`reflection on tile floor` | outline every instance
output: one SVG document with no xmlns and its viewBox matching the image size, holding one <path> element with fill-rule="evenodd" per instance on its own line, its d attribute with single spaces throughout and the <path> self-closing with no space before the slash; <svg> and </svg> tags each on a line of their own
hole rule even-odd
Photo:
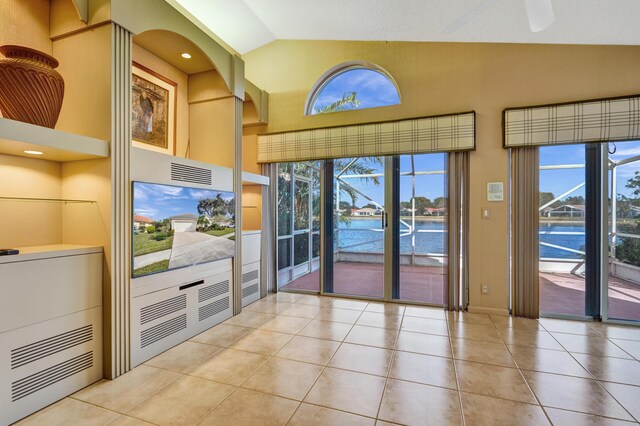
<svg viewBox="0 0 640 426">
<path fill-rule="evenodd" d="M 247 306 L 242 314 L 193 338 L 113 381 L 102 381 L 46 408 L 19 423 L 26 425 L 209 425 L 263 425 L 508 424 L 517 419 L 517 424 L 637 424 L 640 418 L 640 328 L 545 319 L 539 321 L 473 314 L 447 314 L 441 309 L 368 302 L 280 292 Z"/>
</svg>

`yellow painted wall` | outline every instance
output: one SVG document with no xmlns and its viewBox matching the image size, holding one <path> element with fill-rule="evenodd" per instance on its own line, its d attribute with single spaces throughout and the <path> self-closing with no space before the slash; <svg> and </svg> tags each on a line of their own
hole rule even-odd
<svg viewBox="0 0 640 426">
<path fill-rule="evenodd" d="M 242 230 L 261 230 L 262 210 L 262 204 L 261 200 L 262 188 L 260 185 L 244 185 L 242 189 Z"/>
<path fill-rule="evenodd" d="M 195 160 L 226 167 L 233 168 L 234 162 L 234 99 L 229 97 L 224 99 L 194 103 L 190 104 L 190 143 L 189 158 Z"/>
<path fill-rule="evenodd" d="M 111 44 L 110 26 L 101 26 L 72 36 L 59 39 L 53 43 L 53 53 L 60 63 L 58 70 L 65 81 L 65 92 L 63 104 L 59 119 L 56 125 L 56 129 L 110 141 L 111 128 L 110 123 L 111 106 L 110 71 Z"/>
<path fill-rule="evenodd" d="M 470 247 L 470 305 L 472 309 L 505 310 L 508 305 L 508 280 L 509 276 L 507 202 L 486 203 L 486 183 L 490 181 L 508 181 L 507 152 L 502 147 L 502 110 L 508 107 L 553 103 L 640 93 L 640 46 L 598 46 L 438 43 L 277 41 L 245 55 L 246 77 L 269 94 L 269 123 L 267 131 L 271 132 L 460 112 L 474 110 L 477 114 L 477 150 L 471 154 Z M 337 64 L 353 60 L 370 61 L 386 69 L 395 79 L 401 92 L 402 105 L 306 117 L 302 114 L 309 89 L 324 72 Z M 482 207 L 490 208 L 491 218 L 485 221 L 479 217 Z M 490 294 L 480 295 L 480 284 L 489 284 Z"/>
<path fill-rule="evenodd" d="M 261 174 L 261 167 L 257 162 L 257 135 L 261 130 L 264 131 L 264 126 L 253 126 L 248 128 L 246 126 L 243 130 L 243 145 L 242 149 L 243 159 L 243 171 L 257 174 Z"/>
<path fill-rule="evenodd" d="M 177 98 L 176 107 L 177 111 L 176 134 L 176 149 L 175 156 L 184 157 L 187 150 L 187 146 L 189 139 L 189 106 L 188 102 L 189 86 L 188 75 L 182 71 L 164 61 L 136 44 L 132 45 L 132 57 L 134 61 L 177 83 Z"/>
<path fill-rule="evenodd" d="M 57 244 L 61 243 L 61 226 L 62 204 L 55 202 L 29 201 L 14 201 L 0 200 L 0 247 L 18 247 L 38 245 Z M 43 160 L 0 154 L 0 197 L 40 198 L 55 199 L 61 199 L 61 168 L 60 163 Z"/>
<path fill-rule="evenodd" d="M 89 0 L 88 23 L 85 23 L 80 20 L 72 0 L 50 0 L 51 7 L 50 24 L 52 38 L 74 31 L 82 29 L 90 25 L 95 25 L 110 20 L 110 0 Z"/>
<path fill-rule="evenodd" d="M 52 54 L 52 45 L 49 36 L 49 0 L 0 0 L 0 45 L 11 44 L 27 46 L 39 50 L 48 54 Z"/>
</svg>

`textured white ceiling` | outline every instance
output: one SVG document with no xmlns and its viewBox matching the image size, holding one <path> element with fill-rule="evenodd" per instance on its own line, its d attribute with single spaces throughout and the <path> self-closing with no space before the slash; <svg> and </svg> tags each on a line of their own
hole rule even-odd
<svg viewBox="0 0 640 426">
<path fill-rule="evenodd" d="M 543 32 L 531 33 L 524 0 L 167 0 L 176 1 L 212 31 L 241 54 L 251 51 L 276 39 L 317 40 L 425 41 L 528 43 L 584 44 L 615 44 L 640 45 L 640 0 L 552 0 L 556 21 Z"/>
</svg>

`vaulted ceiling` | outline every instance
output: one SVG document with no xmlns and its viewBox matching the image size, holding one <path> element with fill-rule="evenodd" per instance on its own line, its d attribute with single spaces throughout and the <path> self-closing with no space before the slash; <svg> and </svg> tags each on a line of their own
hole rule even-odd
<svg viewBox="0 0 640 426">
<path fill-rule="evenodd" d="M 166 0 L 182 7 L 239 53 L 243 54 L 278 39 L 298 40 L 431 41 L 525 43 L 640 45 L 640 0 Z M 540 32 L 531 32 L 526 3 L 551 1 L 555 20 L 550 26 Z"/>
</svg>

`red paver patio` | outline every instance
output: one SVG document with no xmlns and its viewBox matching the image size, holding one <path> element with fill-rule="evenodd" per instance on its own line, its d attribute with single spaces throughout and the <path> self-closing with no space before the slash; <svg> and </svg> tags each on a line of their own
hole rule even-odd
<svg viewBox="0 0 640 426">
<path fill-rule="evenodd" d="M 540 311 L 546 313 L 558 313 L 576 315 L 584 315 L 584 278 L 578 275 L 555 273 L 540 273 Z M 334 293 L 376 298 L 383 298 L 383 265 L 351 262 L 339 262 L 334 264 Z M 401 266 L 401 299 L 432 304 L 443 304 L 443 293 L 446 277 L 441 267 Z M 609 280 L 609 318 L 619 319 L 640 320 L 640 285 L 610 275 Z M 319 270 L 299 278 L 281 287 L 280 290 L 296 290 L 319 291 Z"/>
<path fill-rule="evenodd" d="M 383 264 L 349 262 L 336 262 L 334 266 L 334 293 L 375 298 L 383 298 Z M 443 304 L 443 291 L 447 276 L 442 273 L 444 268 L 419 266 L 408 266 L 402 265 L 400 273 L 400 299 L 410 301 L 422 302 L 432 304 Z M 296 290 L 319 291 L 319 270 L 299 278 L 281 287 L 280 290 Z"/>
</svg>

